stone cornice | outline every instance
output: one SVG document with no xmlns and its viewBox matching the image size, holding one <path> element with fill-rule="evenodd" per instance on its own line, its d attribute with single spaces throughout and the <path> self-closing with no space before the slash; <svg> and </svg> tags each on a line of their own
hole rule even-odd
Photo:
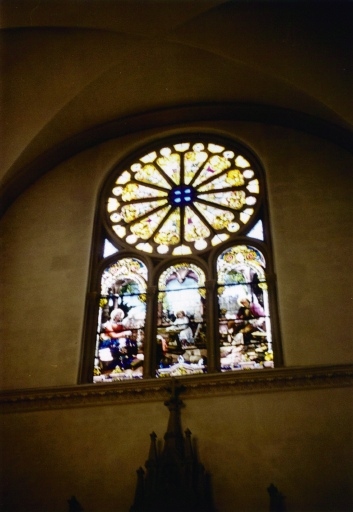
<svg viewBox="0 0 353 512">
<path fill-rule="evenodd" d="M 257 393 L 343 387 L 353 386 L 353 365 L 340 365 L 336 366 L 324 366 L 289 368 L 283 368 L 255 371 L 246 371 L 223 374 L 213 374 L 189 377 L 182 377 L 177 379 L 178 385 L 182 387 L 181 398 L 184 399 L 250 393 Z M 4 391 L 0 392 L 0 400 L 1 412 L 5 413 L 96 406 L 155 401 L 164 401 L 170 395 L 171 379 L 149 379 L 105 384 L 89 384 L 72 386 Z"/>
</svg>

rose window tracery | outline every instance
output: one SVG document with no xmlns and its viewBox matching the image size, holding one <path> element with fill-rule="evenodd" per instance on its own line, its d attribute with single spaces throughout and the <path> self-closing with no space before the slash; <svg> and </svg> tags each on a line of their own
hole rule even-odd
<svg viewBox="0 0 353 512">
<path fill-rule="evenodd" d="M 256 170 L 251 162 L 234 149 L 209 142 L 182 142 L 163 146 L 132 161 L 116 179 L 110 190 L 107 205 L 108 224 L 113 234 L 123 242 L 143 252 L 164 255 L 185 255 L 207 250 L 226 240 L 233 234 L 240 234 L 248 227 L 255 215 L 259 204 L 260 184 Z"/>
</svg>

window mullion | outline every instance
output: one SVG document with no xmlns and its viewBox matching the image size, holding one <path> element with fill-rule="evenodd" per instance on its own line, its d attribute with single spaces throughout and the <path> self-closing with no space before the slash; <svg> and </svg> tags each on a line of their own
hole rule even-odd
<svg viewBox="0 0 353 512">
<path fill-rule="evenodd" d="M 207 342 L 208 364 L 208 372 L 213 373 L 219 371 L 220 365 L 220 356 L 218 328 L 218 321 L 216 293 L 216 280 L 209 280 L 205 282 L 206 292 L 206 299 L 207 309 L 206 313 L 207 321 Z"/>
<path fill-rule="evenodd" d="M 144 348 L 144 378 L 150 378 L 155 376 L 156 358 L 156 342 L 155 344 L 156 336 L 157 314 L 157 286 L 147 286 L 146 311 L 145 335 Z"/>
</svg>

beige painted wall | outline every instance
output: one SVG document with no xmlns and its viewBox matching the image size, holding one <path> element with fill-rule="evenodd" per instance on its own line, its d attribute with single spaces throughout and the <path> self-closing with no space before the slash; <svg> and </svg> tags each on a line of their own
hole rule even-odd
<svg viewBox="0 0 353 512">
<path fill-rule="evenodd" d="M 19 197 L 1 220 L 2 242 L 1 278 L 2 282 L 2 303 L 1 340 L 2 362 L 1 389 L 11 389 L 71 385 L 77 382 L 93 220 L 97 194 L 106 174 L 119 159 L 157 135 L 153 132 L 108 142 L 77 155 L 46 174 Z M 247 123 L 214 123 L 210 125 L 185 127 L 197 131 L 210 130 L 236 137 L 255 151 L 264 165 L 267 175 L 284 358 L 287 366 L 301 366 L 352 363 L 350 258 L 351 212 L 351 156 L 329 142 L 291 130 Z M 272 482 L 287 496 L 288 511 L 347 511 L 352 498 L 349 493 L 350 458 L 352 417 L 348 412 L 351 402 L 351 391 L 347 388 L 240 395 L 189 400 L 183 414 L 183 426 L 189 427 L 198 441 L 201 460 L 213 475 L 215 499 L 219 512 L 239 510 L 260 511 L 269 509 L 266 487 Z M 154 429 L 161 439 L 167 426 L 167 411 L 161 403 L 147 403 L 3 415 L 4 510 L 14 512 L 62 511 L 67 508 L 66 500 L 74 493 L 88 512 L 127 511 L 132 502 L 135 482 L 135 470 L 146 461 L 150 434 Z"/>
<path fill-rule="evenodd" d="M 77 380 L 94 211 L 98 192 L 106 174 L 117 161 L 139 145 L 153 137 L 155 132 L 106 143 L 78 155 L 49 172 L 22 194 L 7 212 L 1 222 L 3 245 L 1 266 L 3 319 L 1 337 L 4 366 L 1 387 L 5 389 L 75 384 Z M 351 177 L 352 158 L 349 154 L 326 141 L 294 131 L 261 125 L 215 123 L 206 127 L 237 138 L 251 147 L 263 162 L 267 175 L 275 261 L 278 281 L 279 309 L 285 365 L 294 366 L 347 363 L 352 361 L 351 327 L 351 274 L 349 270 L 352 226 L 351 211 L 352 184 Z M 193 127 L 198 132 L 205 127 Z"/>
<path fill-rule="evenodd" d="M 308 391 L 253 394 L 188 400 L 182 412 L 182 426 L 190 429 L 197 443 L 200 460 L 212 476 L 214 499 L 219 512 L 249 511 L 262 512 L 269 510 L 267 487 L 273 482 L 286 497 L 287 512 L 348 512 L 353 498 L 350 494 L 352 487 L 351 439 L 352 409 L 351 392 L 346 389 L 307 390 Z M 150 440 L 149 435 L 154 430 L 161 441 L 167 428 L 168 412 L 162 403 L 142 403 L 107 407 L 93 407 L 6 415 L 2 418 L 3 432 L 6 442 L 3 451 L 4 510 L 14 512 L 59 512 L 67 510 L 66 500 L 75 495 L 86 512 L 127 512 L 133 501 L 137 469 L 145 464 L 148 454 Z"/>
</svg>

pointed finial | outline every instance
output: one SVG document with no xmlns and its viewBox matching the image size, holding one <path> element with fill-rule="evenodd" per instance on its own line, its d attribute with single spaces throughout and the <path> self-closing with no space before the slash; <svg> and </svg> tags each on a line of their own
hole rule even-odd
<svg viewBox="0 0 353 512">
<path fill-rule="evenodd" d="M 78 501 L 75 496 L 73 496 L 68 500 L 69 508 L 69 512 L 83 512 L 84 509 L 83 509 L 81 505 Z"/>
<path fill-rule="evenodd" d="M 270 512 L 284 512 L 285 510 L 285 497 L 272 482 L 267 489 L 270 497 Z"/>
<path fill-rule="evenodd" d="M 170 388 L 169 386 L 165 388 L 170 394 L 170 398 L 166 401 L 164 403 L 167 407 L 171 404 L 176 404 L 180 406 L 184 405 L 182 401 L 182 400 L 179 399 L 179 394 L 180 394 L 185 390 L 185 386 L 179 384 L 177 380 L 175 378 L 171 378 L 171 384 Z"/>
<path fill-rule="evenodd" d="M 150 447 L 148 459 L 146 462 L 146 467 L 150 469 L 151 469 L 152 465 L 156 464 L 158 457 L 157 448 L 156 444 L 157 436 L 155 432 L 153 431 L 150 435 L 151 442 L 150 443 Z"/>
</svg>

